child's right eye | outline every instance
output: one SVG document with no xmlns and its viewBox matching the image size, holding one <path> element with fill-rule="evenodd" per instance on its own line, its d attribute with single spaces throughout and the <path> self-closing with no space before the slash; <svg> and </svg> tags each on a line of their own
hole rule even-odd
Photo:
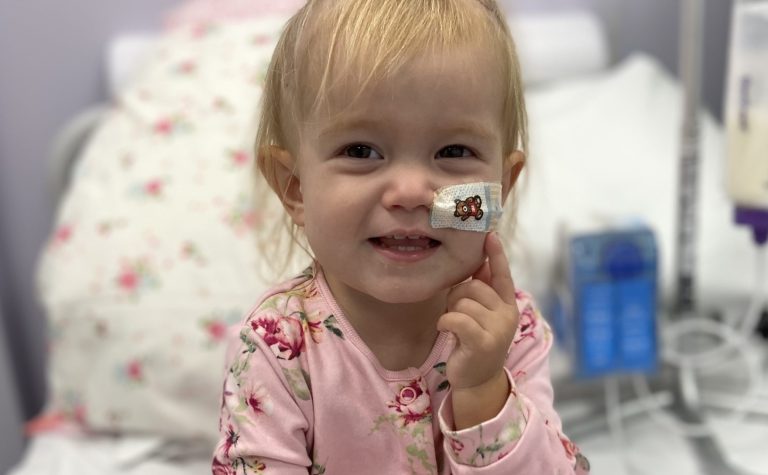
<svg viewBox="0 0 768 475">
<path fill-rule="evenodd" d="M 356 144 L 345 147 L 342 153 L 344 155 L 353 158 L 364 159 L 371 158 L 382 159 L 381 155 L 377 152 L 371 147 L 366 145 L 360 144 Z"/>
</svg>

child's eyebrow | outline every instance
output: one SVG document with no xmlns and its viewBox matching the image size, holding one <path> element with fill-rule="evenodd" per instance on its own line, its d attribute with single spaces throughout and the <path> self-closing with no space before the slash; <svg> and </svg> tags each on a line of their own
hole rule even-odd
<svg viewBox="0 0 768 475">
<path fill-rule="evenodd" d="M 477 137 L 481 139 L 491 140 L 496 137 L 490 128 L 478 121 L 472 120 L 453 120 L 444 124 L 435 124 L 435 132 L 442 135 L 458 136 L 456 135 Z M 344 118 L 333 121 L 328 125 L 322 128 L 318 134 L 320 138 L 325 138 L 344 131 L 353 130 L 376 130 L 387 126 L 387 122 L 363 117 L 356 118 Z"/>
<path fill-rule="evenodd" d="M 366 118 L 343 118 L 332 121 L 326 126 L 322 128 L 318 134 L 321 139 L 347 130 L 369 130 L 381 127 L 381 122 L 377 120 Z"/>
</svg>

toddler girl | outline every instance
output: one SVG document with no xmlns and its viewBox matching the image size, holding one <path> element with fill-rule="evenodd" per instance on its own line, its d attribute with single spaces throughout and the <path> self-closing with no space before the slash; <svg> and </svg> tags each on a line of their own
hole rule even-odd
<svg viewBox="0 0 768 475">
<path fill-rule="evenodd" d="M 215 474 L 470 474 L 560 474 L 588 472 L 588 462 L 561 432 L 561 422 L 554 409 L 547 359 L 553 335 L 527 295 L 515 289 L 503 247 L 493 228 L 502 201 L 506 203 L 524 163 L 526 120 L 517 55 L 502 13 L 493 0 L 310 0 L 288 23 L 276 48 L 266 80 L 257 148 L 259 169 L 310 246 L 315 262 L 300 276 L 271 288 L 253 309 L 230 342 L 220 421 L 221 440 L 212 463 Z M 468 195 L 447 207 L 438 201 L 458 187 Z"/>
</svg>

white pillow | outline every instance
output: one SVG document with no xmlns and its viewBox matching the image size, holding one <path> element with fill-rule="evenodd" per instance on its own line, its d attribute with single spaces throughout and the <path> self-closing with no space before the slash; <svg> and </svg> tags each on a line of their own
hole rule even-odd
<svg viewBox="0 0 768 475">
<path fill-rule="evenodd" d="M 256 233 L 269 231 L 282 210 L 275 199 L 255 203 L 252 150 L 261 81 L 285 18 L 272 17 L 180 28 L 163 36 L 134 80 L 104 120 L 84 154 L 57 217 L 55 232 L 43 254 L 39 274 L 41 296 L 51 322 L 48 413 L 62 414 L 91 430 L 144 432 L 180 438 L 200 437 L 214 439 L 217 435 L 218 400 L 223 373 L 223 333 L 227 325 L 237 322 L 273 279 L 257 251 Z"/>
<path fill-rule="evenodd" d="M 606 70 L 610 62 L 610 54 L 607 36 L 604 25 L 597 15 L 590 11 L 577 9 L 567 9 L 551 12 L 531 12 L 514 15 L 509 18 L 509 25 L 515 40 L 520 60 L 524 83 L 528 86 L 583 76 Z"/>
</svg>

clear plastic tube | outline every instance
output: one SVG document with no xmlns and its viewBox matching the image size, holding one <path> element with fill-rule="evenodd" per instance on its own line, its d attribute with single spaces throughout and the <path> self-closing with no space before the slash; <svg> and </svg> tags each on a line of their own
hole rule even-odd
<svg viewBox="0 0 768 475">
<path fill-rule="evenodd" d="M 761 363 L 757 356 L 749 352 L 749 342 L 758 324 L 761 310 L 765 302 L 764 288 L 765 284 L 766 257 L 764 247 L 757 248 L 755 290 L 745 315 L 736 329 L 729 324 L 698 318 L 679 321 L 664 329 L 665 334 L 662 358 L 666 362 L 679 367 L 686 380 L 695 382 L 696 372 L 705 372 L 712 365 L 722 363 L 724 359 L 734 353 L 739 354 L 747 369 L 747 387 L 739 403 L 735 404 L 727 420 L 732 421 L 742 420 L 750 407 L 759 401 L 761 385 L 763 378 Z M 656 422 L 685 437 L 700 437 L 713 435 L 709 424 L 689 424 L 673 419 L 654 403 L 655 395 L 651 392 L 646 376 L 638 375 L 632 378 L 633 386 L 639 398 L 639 402 L 645 405 L 647 412 Z M 706 334 L 721 339 L 722 343 L 714 348 L 690 354 L 684 354 L 675 348 L 675 343 L 685 336 L 692 334 Z"/>
<path fill-rule="evenodd" d="M 713 329 L 727 328 L 727 331 L 733 331 L 733 326 L 699 318 L 690 318 L 673 323 L 664 330 L 663 338 L 664 348 L 662 356 L 665 361 L 678 366 L 685 365 L 690 365 L 698 367 L 711 365 L 726 357 L 728 353 L 734 351 L 734 346 L 724 339 L 721 344 L 713 348 L 691 354 L 683 354 L 676 349 L 676 343 L 684 336 L 697 333 L 713 334 Z M 756 268 L 755 283 L 752 297 L 746 312 L 736 325 L 736 329 L 742 339 L 748 339 L 753 335 L 759 323 L 762 309 L 766 302 L 766 247 L 756 247 L 756 256 L 755 260 Z"/>
<path fill-rule="evenodd" d="M 615 378 L 608 378 L 604 380 L 606 408 L 606 415 L 610 432 L 611 430 L 613 442 L 621 457 L 622 464 L 627 475 L 639 475 L 643 473 L 635 467 L 630 458 L 630 454 L 624 448 L 628 446 L 622 422 L 622 409 L 620 399 L 620 394 L 619 381 Z"/>
</svg>

